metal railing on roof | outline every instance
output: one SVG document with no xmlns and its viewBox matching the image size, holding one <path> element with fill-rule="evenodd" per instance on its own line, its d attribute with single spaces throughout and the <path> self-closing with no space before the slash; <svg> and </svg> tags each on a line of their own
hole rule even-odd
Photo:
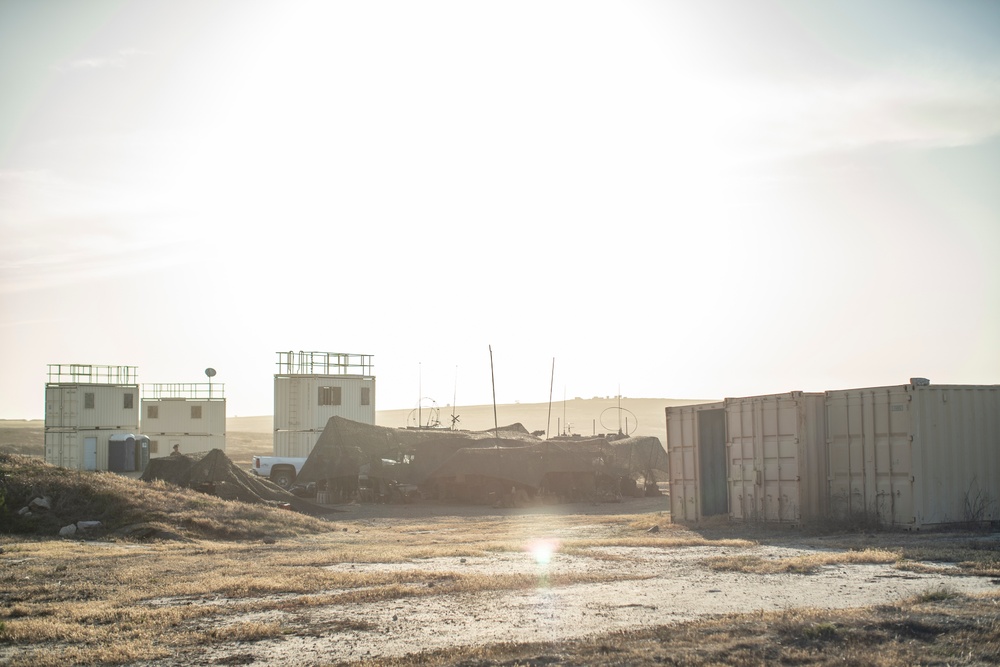
<svg viewBox="0 0 1000 667">
<path fill-rule="evenodd" d="M 48 364 L 48 383 L 86 384 L 131 385 L 137 384 L 137 366 L 122 366 L 83 364 Z"/>
<path fill-rule="evenodd" d="M 142 398 L 155 400 L 168 399 L 220 400 L 224 399 L 224 383 L 152 383 L 142 385 Z"/>
<path fill-rule="evenodd" d="M 278 375 L 354 375 L 373 376 L 373 355 L 363 354 L 305 351 L 289 351 L 287 352 L 278 352 Z"/>
</svg>

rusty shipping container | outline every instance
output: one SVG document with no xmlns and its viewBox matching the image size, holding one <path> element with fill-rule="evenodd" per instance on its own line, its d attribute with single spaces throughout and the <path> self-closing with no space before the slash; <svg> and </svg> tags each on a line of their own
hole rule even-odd
<svg viewBox="0 0 1000 667">
<path fill-rule="evenodd" d="M 997 521 L 1000 517 L 1000 385 L 932 385 L 921 380 L 907 385 L 826 392 L 829 463 L 829 500 L 832 517 L 867 516 L 883 524 L 914 529 L 955 523 Z"/>
</svg>

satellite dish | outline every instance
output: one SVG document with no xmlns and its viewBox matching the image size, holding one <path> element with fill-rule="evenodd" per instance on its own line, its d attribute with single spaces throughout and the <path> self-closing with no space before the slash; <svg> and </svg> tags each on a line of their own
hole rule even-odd
<svg viewBox="0 0 1000 667">
<path fill-rule="evenodd" d="M 210 378 L 214 377 L 216 374 L 216 370 L 210 367 L 205 369 L 205 375 Z"/>
</svg>

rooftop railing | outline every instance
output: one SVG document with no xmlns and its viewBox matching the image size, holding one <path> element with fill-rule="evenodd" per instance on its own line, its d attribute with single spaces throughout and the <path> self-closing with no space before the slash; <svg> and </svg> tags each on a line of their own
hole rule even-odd
<svg viewBox="0 0 1000 667">
<path fill-rule="evenodd" d="M 356 375 L 373 376 L 373 355 L 344 353 L 305 351 L 278 352 L 278 375 Z"/>
<path fill-rule="evenodd" d="M 137 384 L 137 366 L 121 366 L 82 364 L 48 364 L 48 383 L 86 384 L 131 385 Z"/>
<path fill-rule="evenodd" d="M 155 400 L 170 399 L 218 400 L 224 399 L 224 383 L 152 383 L 142 385 L 142 398 Z"/>
</svg>

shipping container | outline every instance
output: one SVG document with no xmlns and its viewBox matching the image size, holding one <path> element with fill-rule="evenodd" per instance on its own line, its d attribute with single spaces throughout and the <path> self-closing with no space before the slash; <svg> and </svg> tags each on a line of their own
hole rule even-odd
<svg viewBox="0 0 1000 667">
<path fill-rule="evenodd" d="M 48 384 L 46 387 L 45 428 L 114 429 L 126 429 L 137 431 L 139 423 L 139 385 L 63 384 Z"/>
<path fill-rule="evenodd" d="M 827 460 L 824 416 L 825 396 L 821 393 L 790 392 L 782 394 L 726 399 L 725 404 L 729 494 L 729 514 L 734 520 L 794 523 L 824 517 L 826 512 L 826 492 L 825 485 Z"/>
<path fill-rule="evenodd" d="M 144 398 L 142 402 L 141 432 L 148 435 L 184 434 L 195 435 L 226 435 L 226 399 L 205 400 L 182 398 Z"/>
<path fill-rule="evenodd" d="M 707 517 L 728 513 L 726 444 L 725 429 L 725 402 L 715 402 L 704 404 L 666 407 L 667 450 L 669 463 L 671 516 L 673 520 L 693 522 Z"/>
<path fill-rule="evenodd" d="M 977 523 L 1000 520 L 1000 385 L 934 385 L 917 382 L 907 385 L 826 392 L 827 433 L 829 456 L 829 500 L 832 517 L 868 517 L 886 525 L 913 528 L 959 523 Z"/>
<path fill-rule="evenodd" d="M 337 416 L 367 424 L 375 424 L 375 379 L 371 377 L 349 376 L 276 376 L 274 380 L 274 427 L 279 430 L 296 431 L 316 429 L 322 431 L 331 417 Z"/>
</svg>

